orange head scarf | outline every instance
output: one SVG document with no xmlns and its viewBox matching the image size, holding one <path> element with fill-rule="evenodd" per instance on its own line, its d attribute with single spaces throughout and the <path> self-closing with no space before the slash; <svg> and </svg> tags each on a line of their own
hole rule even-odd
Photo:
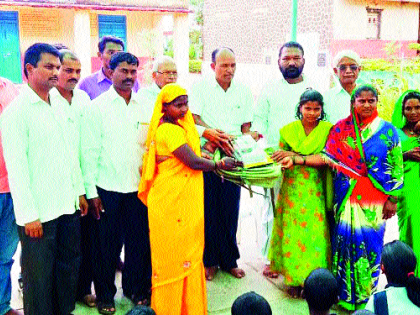
<svg viewBox="0 0 420 315">
<path fill-rule="evenodd" d="M 147 197 L 150 189 L 156 176 L 156 144 L 155 142 L 156 132 L 160 124 L 161 118 L 163 117 L 162 108 L 164 103 L 170 103 L 178 97 L 180 96 L 187 95 L 187 91 L 179 85 L 175 83 L 164 85 L 157 98 L 152 118 L 149 126 L 146 143 L 146 151 L 143 157 L 143 165 L 141 179 L 138 192 L 138 196 L 143 203 L 147 206 Z M 200 142 L 197 130 L 196 129 L 194 119 L 189 109 L 183 118 L 178 120 L 178 124 L 186 131 L 187 143 L 198 156 L 200 153 Z"/>
</svg>

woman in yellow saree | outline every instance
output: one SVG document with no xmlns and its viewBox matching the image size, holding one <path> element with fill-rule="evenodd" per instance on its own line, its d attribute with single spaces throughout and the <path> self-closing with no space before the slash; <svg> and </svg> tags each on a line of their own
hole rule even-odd
<svg viewBox="0 0 420 315">
<path fill-rule="evenodd" d="M 212 171 L 219 167 L 231 169 L 239 164 L 233 159 L 226 158 L 217 163 L 201 157 L 199 136 L 191 113 L 188 109 L 188 97 L 185 89 L 176 84 L 168 84 L 161 91 L 157 99 L 147 138 L 141 180 L 139 188 L 139 197 L 148 207 L 152 265 L 152 293 L 151 306 L 158 315 L 200 315 L 207 314 L 207 306 L 205 276 L 203 261 L 204 239 L 204 216 L 203 171 Z"/>
</svg>

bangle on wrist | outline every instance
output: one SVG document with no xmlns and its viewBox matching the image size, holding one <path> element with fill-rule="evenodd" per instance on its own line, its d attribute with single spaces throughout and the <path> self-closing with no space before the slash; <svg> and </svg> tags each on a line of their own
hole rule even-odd
<svg viewBox="0 0 420 315">
<path fill-rule="evenodd" d="M 214 161 L 214 170 L 216 170 L 220 167 L 218 167 L 218 162 Z"/>
<path fill-rule="evenodd" d="M 398 197 L 396 196 L 389 196 L 388 199 L 389 201 L 395 204 L 398 203 Z"/>
<path fill-rule="evenodd" d="M 296 161 L 295 159 L 295 155 L 292 155 L 291 158 L 293 166 L 294 165 Z"/>
<path fill-rule="evenodd" d="M 302 156 L 303 164 L 301 165 L 306 165 L 306 156 Z"/>
</svg>

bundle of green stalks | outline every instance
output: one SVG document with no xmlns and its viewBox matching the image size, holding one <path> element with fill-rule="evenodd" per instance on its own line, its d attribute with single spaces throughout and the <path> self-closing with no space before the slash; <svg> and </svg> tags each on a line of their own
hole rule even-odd
<svg viewBox="0 0 420 315">
<path fill-rule="evenodd" d="M 265 165 L 251 168 L 246 168 L 238 167 L 237 169 L 228 171 L 219 169 L 215 170 L 216 174 L 223 178 L 223 179 L 228 180 L 248 189 L 251 186 L 257 186 L 267 188 L 273 188 L 281 179 L 282 172 L 280 164 L 274 163 L 269 164 Z M 213 160 L 216 162 L 224 157 L 224 153 L 217 148 L 213 156 Z"/>
</svg>

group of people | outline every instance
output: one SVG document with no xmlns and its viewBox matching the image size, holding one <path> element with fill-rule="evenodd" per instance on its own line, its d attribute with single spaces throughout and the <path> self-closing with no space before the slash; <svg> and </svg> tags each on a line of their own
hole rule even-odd
<svg viewBox="0 0 420 315">
<path fill-rule="evenodd" d="M 414 90 L 406 92 L 396 105 L 392 124 L 379 118 L 377 112 L 378 92 L 371 86 L 355 87 L 361 63 L 359 56 L 351 51 L 341 51 L 332 64 L 340 83 L 324 95 L 313 89 L 302 73 L 305 62 L 303 47 L 295 42 L 287 42 L 280 48 L 278 64 L 283 78 L 269 83 L 263 90 L 255 107 L 250 89 L 234 80 L 236 62 L 233 50 L 225 47 L 214 50 L 211 57 L 214 76 L 195 84 L 189 93 L 177 83 L 177 68 L 170 57 L 158 57 L 153 64 L 153 84 L 142 88 L 137 80 L 138 58 L 124 50 L 124 44 L 118 37 L 104 36 L 97 45 L 103 68 L 80 81 L 81 65 L 76 54 L 66 48 L 37 43 L 28 48 L 24 57 L 24 70 L 28 83 L 18 91 L 9 81 L 2 79 L 0 89 L 2 147 L 4 151 L 0 163 L 2 194 L 1 221 L 1 287 L 5 289 L 0 301 L 0 314 L 19 314 L 10 308 L 10 269 L 18 241 L 22 247 L 21 265 L 23 277 L 24 309 L 26 314 L 71 314 L 78 300 L 104 314 L 115 314 L 115 274 L 124 245 L 123 294 L 137 306 L 150 305 L 157 315 L 207 314 L 206 281 L 212 281 L 220 269 L 239 279 L 246 275 L 238 265 L 239 251 L 236 241 L 239 213 L 240 187 L 217 176 L 213 171 L 218 169 L 231 170 L 243 165 L 233 157 L 232 138 L 248 133 L 257 141 L 263 137 L 275 151 L 271 158 L 285 168 L 280 189 L 265 190 L 262 209 L 263 252 L 267 260 L 264 274 L 269 277 L 283 275 L 288 294 L 294 298 L 304 295 L 304 281 L 315 268 L 330 268 L 336 280 L 340 305 L 351 310 L 362 308 L 376 288 L 380 271 L 385 219 L 392 217 L 398 210 L 401 239 L 419 253 L 414 188 L 419 180 L 420 93 Z M 227 156 L 215 163 L 210 156 L 217 148 Z M 93 283 L 96 296 L 90 291 Z"/>
</svg>

